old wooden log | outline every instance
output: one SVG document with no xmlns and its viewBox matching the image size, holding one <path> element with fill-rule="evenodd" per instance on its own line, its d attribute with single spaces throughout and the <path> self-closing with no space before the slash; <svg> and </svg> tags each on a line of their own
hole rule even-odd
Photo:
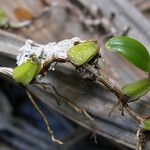
<svg viewBox="0 0 150 150">
<path fill-rule="evenodd" d="M 126 113 L 125 116 L 121 116 L 120 112 L 117 110 L 114 111 L 111 117 L 108 117 L 108 113 L 111 109 L 115 103 L 115 98 L 113 94 L 104 89 L 98 85 L 84 80 L 76 73 L 70 65 L 61 65 L 57 67 L 56 71 L 49 72 L 47 79 L 53 83 L 57 87 L 59 92 L 64 95 L 70 99 L 80 107 L 86 108 L 91 115 L 95 118 L 96 122 L 95 128 L 97 133 L 110 139 L 118 143 L 120 143 L 132 148 L 135 148 L 135 136 L 137 128 L 138 127 L 135 121 Z M 131 30 L 130 35 L 135 37 L 142 41 L 148 48 L 150 47 L 149 42 L 150 32 L 150 23 L 142 16 L 138 10 L 132 5 L 127 1 L 121 1 L 117 0 L 111 1 L 112 0 L 103 0 L 99 1 L 94 1 L 102 10 L 105 15 L 109 16 L 111 12 L 115 12 L 117 15 L 115 20 L 114 25 L 120 32 L 123 26 L 130 26 Z M 44 102 L 49 106 L 63 115 L 77 123 L 89 129 L 91 129 L 89 121 L 81 114 L 77 113 L 64 102 L 60 100 L 60 106 L 58 106 L 55 100 L 55 97 L 48 95 L 43 91 L 36 87 L 31 87 L 31 91 L 33 91 L 34 95 Z M 22 45 L 24 40 L 12 35 L 2 31 L 0 33 L 0 66 L 7 66 L 11 67 L 15 66 L 15 57 L 17 53 L 18 48 Z M 133 67 L 134 66 L 129 65 L 118 56 L 110 53 L 106 53 L 106 55 L 109 60 L 110 64 L 115 68 L 119 75 L 121 84 L 132 81 L 145 75 L 141 72 Z M 150 105 L 148 101 L 149 97 L 145 97 L 140 103 L 131 105 L 136 111 L 143 115 L 150 114 Z M 147 148 L 150 149 L 150 142 L 147 142 Z M 132 13 L 128 13 L 128 9 L 132 10 Z M 76 35 L 74 32 L 72 35 Z M 80 35 L 79 33 L 76 34 Z"/>
</svg>

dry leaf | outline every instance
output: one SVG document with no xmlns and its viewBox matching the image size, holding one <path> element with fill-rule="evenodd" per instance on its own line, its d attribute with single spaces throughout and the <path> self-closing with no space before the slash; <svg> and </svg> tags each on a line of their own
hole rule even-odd
<svg viewBox="0 0 150 150">
<path fill-rule="evenodd" d="M 48 0 L 40 0 L 43 6 L 49 6 L 50 4 L 46 1 Z"/>
<path fill-rule="evenodd" d="M 20 21 L 31 20 L 33 17 L 32 13 L 28 10 L 24 8 L 18 7 L 20 8 L 16 8 L 15 10 L 15 14 L 18 20 Z"/>
</svg>

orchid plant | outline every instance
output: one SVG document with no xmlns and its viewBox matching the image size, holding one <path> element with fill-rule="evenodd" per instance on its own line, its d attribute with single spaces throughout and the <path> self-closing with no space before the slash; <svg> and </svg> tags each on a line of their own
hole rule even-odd
<svg viewBox="0 0 150 150">
<path fill-rule="evenodd" d="M 133 83 L 127 84 L 124 86 L 122 88 L 123 93 L 129 97 L 129 101 L 127 102 L 132 102 L 138 100 L 143 96 L 147 94 L 150 90 L 150 80 L 149 76 L 150 72 L 150 56 L 147 49 L 145 48 L 143 44 L 142 44 L 138 41 L 132 38 L 123 36 L 120 36 L 112 38 L 106 43 L 106 48 L 111 51 L 120 54 L 132 64 L 141 70 L 147 73 L 149 73 L 148 74 L 147 78 L 144 78 L 137 81 Z M 146 130 L 150 130 L 150 120 L 146 119 L 145 121 L 144 119 L 144 124 L 143 128 Z"/>
<path fill-rule="evenodd" d="M 147 49 L 144 46 L 144 45 L 135 39 L 125 36 L 118 36 L 112 38 L 107 41 L 105 47 L 112 52 L 118 53 L 124 57 L 127 61 L 148 74 L 147 78 L 144 78 L 132 83 L 124 85 L 121 89 L 115 86 L 104 78 L 91 68 L 89 61 L 93 60 L 100 51 L 97 41 L 91 40 L 83 41 L 76 37 L 71 39 L 62 41 L 58 43 L 51 43 L 44 45 L 38 44 L 30 40 L 26 41 L 26 43 L 19 51 L 17 58 L 17 62 L 18 66 L 15 68 L 13 70 L 12 76 L 15 81 L 20 84 L 26 89 L 28 85 L 34 83 L 34 81 L 43 77 L 50 67 L 54 62 L 68 62 L 77 67 L 82 67 L 88 71 L 112 92 L 116 95 L 118 99 L 126 111 L 135 119 L 139 122 L 140 128 L 143 132 L 147 130 L 150 131 L 150 121 L 149 117 L 145 118 L 140 116 L 129 107 L 128 103 L 133 102 L 139 100 L 143 96 L 147 94 L 150 90 L 150 56 Z M 28 97 L 29 97 L 43 118 L 47 126 L 49 132 L 53 141 L 59 144 L 63 143 L 55 138 L 54 135 L 49 126 L 46 117 L 36 104 L 33 99 L 31 95 L 27 92 Z M 91 118 L 86 111 L 82 111 L 87 117 Z M 77 110 L 77 107 L 74 108 Z"/>
</svg>

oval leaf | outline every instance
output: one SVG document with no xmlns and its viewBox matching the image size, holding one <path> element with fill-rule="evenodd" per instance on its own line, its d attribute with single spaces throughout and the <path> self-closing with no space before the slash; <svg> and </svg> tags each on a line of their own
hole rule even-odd
<svg viewBox="0 0 150 150">
<path fill-rule="evenodd" d="M 132 38 L 124 36 L 120 36 L 112 38 L 106 43 L 106 48 L 111 51 L 114 52 L 119 53 L 125 57 L 129 62 L 133 64 L 140 69 L 146 72 L 149 72 L 150 70 L 150 57 L 148 52 L 146 48 L 138 41 Z"/>
<path fill-rule="evenodd" d="M 132 101 L 134 101 L 138 99 L 146 94 L 150 91 L 150 81 L 148 79 L 144 78 L 144 79 L 139 80 L 133 83 L 128 84 L 122 87 L 122 90 L 124 94 L 130 97 L 131 97 L 130 103 Z"/>
<path fill-rule="evenodd" d="M 143 124 L 144 122 L 144 128 L 143 126 L 144 130 L 150 131 L 150 120 L 144 120 Z"/>
<path fill-rule="evenodd" d="M 98 53 L 99 49 L 98 43 L 95 41 L 85 41 L 87 42 L 80 43 L 76 45 L 68 50 L 68 57 L 71 63 L 72 62 L 74 65 L 79 66 L 80 66 L 89 61 Z"/>
<path fill-rule="evenodd" d="M 35 78 L 38 73 L 39 73 L 40 69 L 41 68 L 39 63 L 35 62 L 30 59 L 31 60 L 29 60 L 21 65 L 17 67 L 13 70 L 13 78 L 16 82 L 21 84 L 25 86 L 26 86 Z"/>
</svg>

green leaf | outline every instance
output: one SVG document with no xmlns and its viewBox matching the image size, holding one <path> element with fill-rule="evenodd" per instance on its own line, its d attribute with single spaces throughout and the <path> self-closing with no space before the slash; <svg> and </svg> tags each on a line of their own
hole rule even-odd
<svg viewBox="0 0 150 150">
<path fill-rule="evenodd" d="M 68 55 L 70 62 L 72 62 L 74 65 L 79 66 L 80 66 L 89 61 L 98 53 L 99 49 L 98 43 L 95 41 L 85 41 L 87 42 L 80 43 L 69 49 L 68 54 Z"/>
<path fill-rule="evenodd" d="M 133 64 L 140 69 L 146 72 L 149 72 L 150 70 L 150 57 L 148 52 L 146 48 L 138 41 L 132 38 L 124 36 L 116 36 L 118 37 L 111 38 L 106 44 L 106 48 L 111 51 L 114 52 L 119 53 L 125 57 L 129 62 Z"/>
<path fill-rule="evenodd" d="M 13 74 L 13 78 L 16 82 L 21 84 L 25 86 L 26 86 L 35 78 L 37 74 L 39 74 L 41 67 L 39 63 L 35 62 L 30 59 L 31 60 L 29 60 L 21 65 L 15 68 L 14 67 Z"/>
<path fill-rule="evenodd" d="M 122 88 L 123 93 L 128 96 L 131 97 L 131 100 L 129 101 L 133 101 L 138 99 L 146 94 L 150 91 L 150 80 L 149 80 L 145 78 L 140 80 L 139 80 L 133 83 L 127 84 L 124 86 Z"/>
<path fill-rule="evenodd" d="M 148 131 L 150 131 L 150 120 L 144 120 L 143 124 L 144 122 L 144 129 Z"/>
<path fill-rule="evenodd" d="M 5 14 L 1 8 L 0 10 L 0 26 L 4 26 L 6 24 L 7 20 L 7 18 Z"/>
</svg>

